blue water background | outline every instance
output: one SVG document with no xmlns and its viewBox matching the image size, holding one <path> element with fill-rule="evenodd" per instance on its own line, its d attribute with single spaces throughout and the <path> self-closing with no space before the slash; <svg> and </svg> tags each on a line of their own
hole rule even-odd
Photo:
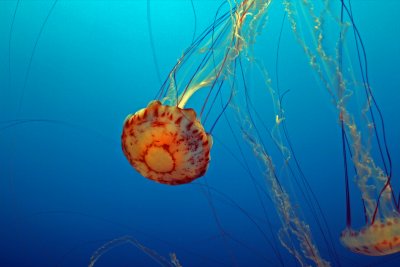
<svg viewBox="0 0 400 267">
<path fill-rule="evenodd" d="M 256 221 L 283 256 L 286 266 L 297 266 L 295 261 L 282 247 L 276 237 L 280 222 L 271 201 L 263 196 L 271 226 L 264 221 L 262 207 L 248 173 L 242 167 L 244 160 L 224 120 L 215 126 L 211 165 L 205 177 L 192 184 L 172 187 L 155 183 L 140 176 L 127 162 L 120 147 L 122 124 L 126 116 L 145 106 L 154 98 L 160 87 L 157 68 L 163 80 L 193 39 L 195 18 L 190 1 L 150 1 L 150 13 L 146 1 L 58 1 L 39 37 L 40 30 L 54 1 L 20 1 L 11 33 L 12 20 L 17 1 L 0 0 L 0 266 L 87 266 L 93 252 L 107 241 L 123 236 L 131 236 L 166 258 L 174 251 L 183 266 L 279 266 L 278 260 L 250 217 Z M 316 77 L 287 23 L 283 27 L 280 49 L 279 72 L 282 90 L 291 89 L 285 97 L 285 117 L 296 155 L 326 216 L 342 266 L 400 266 L 399 255 L 375 258 L 352 254 L 340 245 L 338 238 L 345 225 L 345 203 L 342 156 L 338 116 L 329 96 Z M 392 155 L 394 179 L 399 179 L 400 145 L 400 78 L 398 64 L 400 56 L 398 11 L 400 3 L 396 1 L 352 1 L 354 15 L 367 52 L 371 85 L 384 115 L 388 141 Z M 274 4 L 267 27 L 257 42 L 255 54 L 261 58 L 273 78 L 278 38 L 283 12 L 278 2 Z M 159 266 L 135 246 L 123 245 L 110 251 L 101 258 L 96 266 Z M 323 258 L 331 260 L 314 220 L 299 195 L 293 182 L 285 180 L 283 184 L 310 227 Z M 194 1 L 196 16 L 196 35 L 211 23 L 221 1 Z M 248 76 L 252 96 L 262 101 L 267 95 L 260 80 Z M 250 167 L 255 170 L 259 168 L 245 142 L 241 140 L 242 150 Z M 359 227 L 363 220 L 361 207 L 355 205 L 353 222 Z M 276 113 L 266 111 L 263 115 L 268 125 L 273 125 Z M 201 185 L 206 183 L 213 189 L 210 197 Z M 263 184 L 262 171 L 258 171 L 257 181 Z M 237 131 L 235 137 L 242 138 Z"/>
</svg>

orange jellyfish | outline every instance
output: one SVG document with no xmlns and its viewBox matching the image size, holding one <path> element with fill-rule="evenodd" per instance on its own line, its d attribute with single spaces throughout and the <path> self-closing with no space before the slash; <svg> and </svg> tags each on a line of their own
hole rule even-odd
<svg viewBox="0 0 400 267">
<path fill-rule="evenodd" d="M 206 132 L 203 126 L 215 103 L 217 97 L 222 97 L 221 89 L 224 81 L 230 77 L 235 61 L 245 46 L 241 38 L 251 39 L 257 34 L 256 29 L 246 30 L 242 35 L 241 28 L 257 24 L 264 16 L 246 19 L 248 14 L 264 14 L 268 4 L 261 1 L 246 1 L 236 6 L 231 10 L 223 14 L 195 40 L 192 44 L 183 54 L 171 71 L 160 89 L 157 100 L 150 102 L 148 106 L 127 117 L 123 126 L 122 141 L 123 152 L 130 163 L 141 175 L 157 182 L 170 185 L 176 185 L 188 183 L 202 176 L 206 173 L 210 160 L 210 152 L 212 145 L 212 139 L 211 134 Z M 183 108 L 196 91 L 203 88 L 208 89 L 198 118 L 194 109 Z M 229 99 L 222 108 L 211 128 L 210 133 L 228 105 Z M 212 99 L 211 105 L 207 108 L 207 102 Z M 232 86 L 229 100 L 233 94 L 233 86 Z M 204 114 L 204 121 L 200 121 Z"/>
<path fill-rule="evenodd" d="M 345 172 L 346 194 L 346 228 L 341 234 L 340 239 L 343 245 L 353 252 L 370 256 L 381 256 L 388 255 L 400 252 L 400 221 L 399 206 L 396 200 L 394 191 L 391 184 L 391 163 L 390 154 L 387 154 L 389 162 L 389 173 L 384 166 L 382 170 L 376 163 L 376 160 L 372 156 L 368 148 L 361 146 L 361 133 L 355 124 L 347 125 L 352 130 L 349 132 L 350 138 L 347 137 L 348 133 L 345 130 L 345 121 L 349 121 L 341 116 L 342 126 L 342 138 Z M 347 164 L 347 154 L 350 154 L 354 167 L 357 185 L 362 193 L 362 200 L 365 222 L 365 226 L 358 230 L 354 230 L 352 226 L 349 180 L 349 172 Z M 348 139 L 355 140 L 355 143 L 350 145 Z M 378 150 L 382 152 L 380 147 Z"/>
<path fill-rule="evenodd" d="M 207 170 L 210 159 L 210 152 L 212 144 L 212 137 L 205 132 L 204 128 L 198 119 L 193 109 L 184 109 L 174 106 L 162 105 L 160 101 L 151 101 L 148 106 L 127 117 L 124 124 L 122 136 L 122 147 L 125 155 L 133 167 L 143 176 L 160 183 L 175 185 L 188 183 L 204 175 Z"/>
<path fill-rule="evenodd" d="M 284 0 L 291 25 L 296 37 L 301 45 L 310 62 L 310 66 L 315 70 L 325 88 L 331 96 L 339 115 L 342 149 L 344 165 L 346 202 L 346 227 L 340 237 L 341 243 L 352 252 L 372 256 L 388 255 L 400 252 L 400 210 L 399 200 L 392 185 L 392 162 L 388 146 L 389 142 L 386 136 L 385 125 L 382 112 L 374 96 L 369 80 L 367 55 L 362 38 L 354 19 L 350 2 L 341 1 L 334 5 L 320 5 L 306 1 L 300 1 Z M 349 177 L 354 176 L 361 200 L 366 225 L 355 231 L 352 225 Z M 311 26 L 307 38 L 303 38 L 305 34 L 298 26 L 305 22 Z M 333 36 L 337 35 L 337 42 L 335 46 L 329 45 L 328 36 Z M 347 37 L 349 31 L 354 39 Z M 357 65 L 359 69 L 352 69 Z M 304 10 L 301 13 L 295 10 Z"/>
<path fill-rule="evenodd" d="M 368 225 L 358 231 L 347 228 L 342 232 L 341 239 L 344 246 L 345 246 L 353 252 L 373 256 L 381 256 L 396 253 L 400 251 L 400 222 L 398 216 L 391 218 L 387 218 L 383 221 L 376 220 L 373 225 Z"/>
</svg>

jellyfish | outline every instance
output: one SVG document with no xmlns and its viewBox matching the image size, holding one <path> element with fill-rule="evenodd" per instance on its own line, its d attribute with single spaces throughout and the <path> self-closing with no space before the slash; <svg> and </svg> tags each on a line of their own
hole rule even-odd
<svg viewBox="0 0 400 267">
<path fill-rule="evenodd" d="M 125 155 L 134 168 L 144 176 L 157 182 L 172 185 L 183 184 L 188 183 L 199 177 L 203 176 L 208 167 L 210 159 L 210 151 L 212 144 L 212 137 L 205 132 L 204 128 L 198 119 L 193 109 L 184 109 L 174 106 L 162 105 L 160 101 L 153 101 L 144 109 L 140 110 L 134 114 L 127 117 L 122 134 L 122 146 Z"/>
<path fill-rule="evenodd" d="M 362 38 L 353 15 L 351 1 L 322 1 L 316 4 L 309 1 L 300 2 L 289 0 L 284 1 L 292 29 L 298 41 L 309 60 L 310 65 L 331 97 L 333 104 L 337 111 L 341 136 L 344 171 L 346 199 L 346 227 L 340 236 L 341 243 L 352 252 L 372 256 L 377 256 L 393 254 L 400 251 L 399 205 L 392 183 L 392 165 L 383 113 L 374 95 L 369 77 L 367 56 Z M 365 225 L 358 230 L 353 228 L 351 205 L 351 198 L 355 193 L 351 194 L 349 181 L 352 174 L 361 196 L 361 205 L 365 220 Z M 305 24 L 310 31 L 306 31 L 300 26 Z"/>
<path fill-rule="evenodd" d="M 160 183 L 171 185 L 176 185 L 189 183 L 205 174 L 210 161 L 210 151 L 213 144 L 211 134 L 206 132 L 201 121 L 194 109 L 184 108 L 194 93 L 203 88 L 208 88 L 208 92 L 203 103 L 199 116 L 203 116 L 210 97 L 218 95 L 224 82 L 229 75 L 235 60 L 241 52 L 246 44 L 243 40 L 242 31 L 247 30 L 249 38 L 254 38 L 255 30 L 250 28 L 256 26 L 263 17 L 270 1 L 246 1 L 239 4 L 231 3 L 233 12 L 227 12 L 220 17 L 195 40 L 178 61 L 171 71 L 160 89 L 157 100 L 150 102 L 148 106 L 127 117 L 124 123 L 122 138 L 122 149 L 130 164 L 143 176 Z M 194 67 L 196 60 L 201 62 L 198 66 Z M 208 109 L 205 121 L 212 109 Z M 247 19 L 248 16 L 254 16 L 254 19 Z"/>
<path fill-rule="evenodd" d="M 342 233 L 340 238 L 343 244 L 352 252 L 372 256 L 382 256 L 396 253 L 400 251 L 400 229 L 398 216 L 391 217 L 386 217 L 384 221 L 377 220 L 371 225 L 366 225 L 360 230 L 353 230 L 350 228 L 346 228 Z"/>
</svg>

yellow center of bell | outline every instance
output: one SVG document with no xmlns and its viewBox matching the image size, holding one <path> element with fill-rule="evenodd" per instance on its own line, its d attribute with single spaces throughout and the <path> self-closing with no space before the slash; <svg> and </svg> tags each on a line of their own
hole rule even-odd
<svg viewBox="0 0 400 267">
<path fill-rule="evenodd" d="M 145 161 L 148 167 L 154 171 L 156 172 L 163 173 L 169 172 L 173 170 L 174 166 L 174 162 L 172 156 L 167 149 L 162 147 L 153 146 L 149 148 L 145 157 Z"/>
</svg>

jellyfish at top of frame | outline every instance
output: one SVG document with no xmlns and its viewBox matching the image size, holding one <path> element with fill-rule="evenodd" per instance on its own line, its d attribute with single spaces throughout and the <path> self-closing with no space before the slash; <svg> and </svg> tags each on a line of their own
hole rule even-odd
<svg viewBox="0 0 400 267">
<path fill-rule="evenodd" d="M 160 183 L 172 185 L 176 185 L 188 183 L 204 175 L 209 165 L 212 142 L 211 134 L 206 132 L 203 126 L 215 102 L 215 98 L 219 94 L 225 79 L 229 77 L 232 65 L 245 46 L 252 41 L 257 32 L 257 26 L 265 17 L 265 13 L 270 1 L 255 1 L 246 0 L 239 4 L 232 4 L 230 10 L 215 19 L 214 23 L 201 34 L 184 53 L 173 68 L 158 93 L 157 100 L 151 101 L 148 106 L 127 117 L 124 123 L 122 138 L 122 147 L 125 155 L 132 166 L 143 176 Z M 196 91 L 203 88 L 209 88 L 198 118 L 195 109 L 185 108 L 186 104 Z M 211 97 L 215 97 L 209 109 L 206 110 L 206 106 Z M 211 132 L 218 118 L 209 131 Z"/>
<path fill-rule="evenodd" d="M 340 237 L 341 243 L 352 252 L 372 256 L 379 256 L 392 254 L 400 252 L 400 226 L 399 199 L 394 192 L 391 180 L 393 176 L 392 169 L 392 162 L 388 146 L 383 116 L 370 85 L 365 47 L 352 13 L 351 1 L 336 1 L 328 0 L 319 2 L 284 0 L 286 7 L 291 27 L 309 60 L 310 64 L 331 96 L 339 115 L 346 188 L 346 227 Z M 359 230 L 353 229 L 351 214 L 349 176 L 353 172 L 357 186 L 360 192 L 365 220 L 365 225 Z M 309 25 L 308 39 L 304 37 L 307 33 L 302 32 L 301 24 Z M 332 46 L 332 36 L 336 36 L 336 45 Z"/>
</svg>

